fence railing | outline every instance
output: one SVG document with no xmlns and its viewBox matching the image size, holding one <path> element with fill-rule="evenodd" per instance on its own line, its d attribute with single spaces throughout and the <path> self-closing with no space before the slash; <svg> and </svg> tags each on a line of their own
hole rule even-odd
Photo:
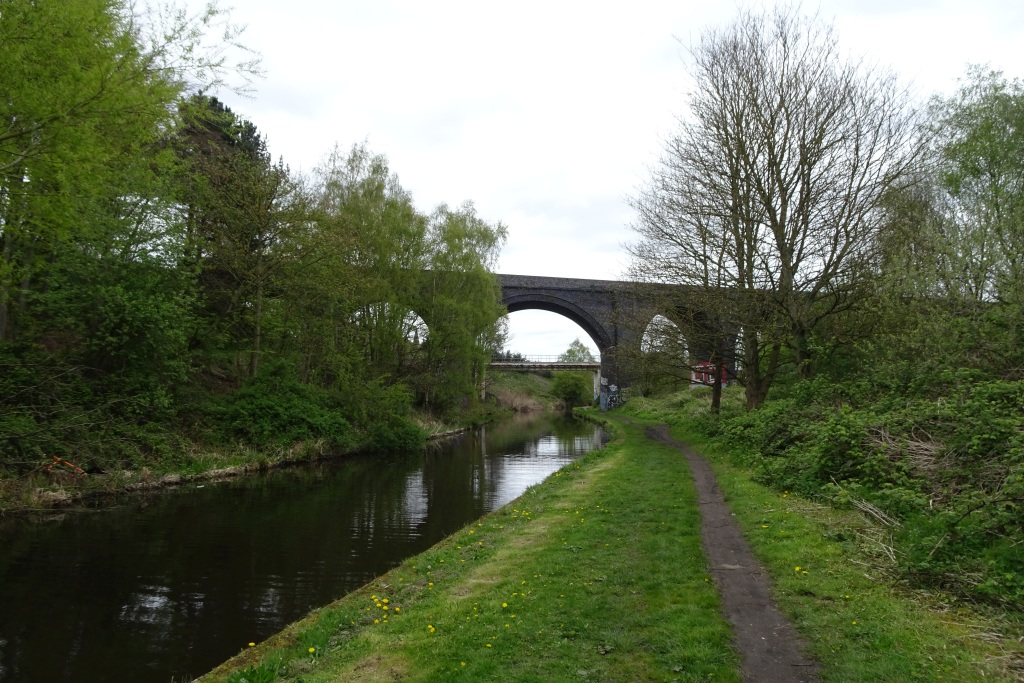
<svg viewBox="0 0 1024 683">
<path fill-rule="evenodd" d="M 491 363 L 549 363 L 553 364 L 562 363 L 567 363 L 576 365 L 590 363 L 600 364 L 600 359 L 592 360 L 562 361 L 558 355 L 541 355 L 505 354 L 494 354 L 491 359 Z"/>
</svg>

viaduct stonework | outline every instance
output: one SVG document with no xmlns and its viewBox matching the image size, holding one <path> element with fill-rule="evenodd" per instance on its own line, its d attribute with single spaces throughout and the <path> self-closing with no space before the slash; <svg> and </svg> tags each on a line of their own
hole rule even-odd
<svg viewBox="0 0 1024 683">
<path fill-rule="evenodd" d="M 606 408 L 610 399 L 614 404 L 619 389 L 628 387 L 629 381 L 615 357 L 628 350 L 639 349 L 644 327 L 658 312 L 657 307 L 631 283 L 618 281 L 498 274 L 502 295 L 502 302 L 510 313 L 523 310 L 540 309 L 560 314 L 577 323 L 591 338 L 601 353 L 601 379 L 600 398 L 602 409 Z"/>
</svg>

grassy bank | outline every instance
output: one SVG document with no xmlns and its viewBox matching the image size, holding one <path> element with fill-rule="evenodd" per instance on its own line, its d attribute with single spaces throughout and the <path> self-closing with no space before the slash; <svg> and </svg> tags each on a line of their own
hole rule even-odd
<svg viewBox="0 0 1024 683">
<path fill-rule="evenodd" d="M 552 378 L 533 372 L 492 371 L 488 372 L 486 384 L 486 394 L 499 405 L 515 412 L 533 412 L 553 409 L 558 402 L 552 393 Z"/>
<path fill-rule="evenodd" d="M 278 447 L 258 448 L 241 445 L 234 447 L 218 447 L 182 441 L 178 452 L 173 459 L 155 460 L 148 466 L 137 469 L 125 469 L 95 474 L 82 472 L 72 460 L 43 460 L 36 469 L 22 475 L 0 478 L 0 513 L 28 513 L 123 493 L 168 488 L 191 482 L 229 478 L 289 465 L 344 455 L 354 450 L 335 448 L 325 441 L 300 441 L 288 448 Z"/>
<path fill-rule="evenodd" d="M 409 409 L 400 394 L 381 390 L 357 410 L 325 403 L 322 396 L 285 382 L 272 399 L 248 388 L 213 399 L 196 399 L 196 408 L 183 421 L 188 424 L 153 426 L 143 447 L 132 425 L 123 425 L 120 430 L 107 427 L 80 439 L 81 449 L 53 446 L 55 456 L 36 454 L 12 459 L 12 453 L 0 452 L 0 514 L 36 511 L 121 492 L 165 488 L 199 480 L 222 478 L 357 452 L 403 450 L 520 412 L 552 410 L 559 401 L 550 394 L 552 379 L 533 373 L 507 373 L 489 376 L 488 401 L 472 402 L 466 407 L 438 416 L 425 409 Z M 352 423 L 343 414 L 356 415 Z"/>
<path fill-rule="evenodd" d="M 208 427 L 204 430 L 166 429 L 161 435 L 160 448 L 137 458 L 121 458 L 104 467 L 98 466 L 94 456 L 64 452 L 62 457 L 38 457 L 32 462 L 20 463 L 20 471 L 0 467 L 0 514 L 31 512 L 126 492 L 166 488 L 197 481 L 226 478 L 286 466 L 364 452 L 392 452 L 420 448 L 425 442 L 452 436 L 472 427 L 507 417 L 513 411 L 492 402 L 470 404 L 467 408 L 439 417 L 423 409 L 381 411 L 376 422 L 368 419 L 369 428 L 358 430 L 345 428 L 341 434 L 321 434 L 295 429 L 295 424 L 317 418 L 316 412 L 304 404 L 275 406 L 273 410 L 260 410 L 264 405 L 253 406 L 239 423 L 266 422 L 257 434 L 217 434 Z M 268 437 L 282 433 L 295 438 L 282 440 Z M 211 410 L 214 417 L 225 411 Z"/>
<path fill-rule="evenodd" d="M 636 419 L 670 424 L 674 438 L 694 445 L 710 462 L 728 502 L 760 561 L 774 578 L 776 600 L 811 645 L 814 656 L 823 663 L 829 681 L 1024 680 L 1024 626 L 1017 611 L 1000 609 L 987 604 L 968 604 L 956 595 L 912 583 L 902 570 L 895 536 L 901 530 L 873 505 L 837 507 L 803 498 L 789 490 L 769 488 L 754 481 L 759 472 L 736 464 L 752 462 L 742 446 L 723 429 L 718 437 L 709 435 L 708 395 L 688 390 L 660 399 L 634 399 L 623 411 Z M 739 402 L 739 395 L 727 399 Z"/>
<path fill-rule="evenodd" d="M 521 681 L 737 681 L 737 660 L 701 550 L 695 494 L 685 462 L 677 450 L 643 438 L 641 418 L 660 418 L 639 405 L 632 423 L 618 422 L 616 441 L 531 488 L 524 496 L 362 588 L 251 648 L 240 642 L 241 654 L 201 679 L 210 682 L 275 681 L 474 680 Z M 751 540 L 775 579 L 782 607 L 793 617 L 824 665 L 825 678 L 832 681 L 921 680 L 1010 680 L 999 645 L 986 638 L 976 616 L 903 594 L 866 576 L 858 545 L 833 536 L 827 515 L 810 505 L 751 484 L 743 474 L 717 463 L 722 484 Z"/>
<path fill-rule="evenodd" d="M 719 615 L 718 601 L 702 559 L 695 494 L 684 464 L 670 448 L 645 443 L 632 433 L 535 486 L 521 498 L 363 588 L 289 628 L 271 640 L 247 651 L 203 680 L 216 681 L 257 680 L 255 668 L 276 670 L 283 661 L 281 680 L 324 681 L 379 680 L 400 674 L 404 680 L 531 681 L 596 680 L 738 680 L 727 627 Z"/>
</svg>

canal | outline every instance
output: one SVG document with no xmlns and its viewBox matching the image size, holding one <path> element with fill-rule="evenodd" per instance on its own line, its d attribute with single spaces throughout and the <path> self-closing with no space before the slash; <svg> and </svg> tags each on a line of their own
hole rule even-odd
<svg viewBox="0 0 1024 683">
<path fill-rule="evenodd" d="M 596 425 L 547 414 L 490 426 L 418 453 L 348 457 L 237 479 L 124 498 L 101 509 L 77 509 L 38 520 L 0 519 L 0 683 L 35 683 L 123 681 L 164 683 L 190 681 L 254 641 L 265 639 L 290 622 L 360 586 L 469 523 L 519 496 L 524 490 L 600 444 L 604 436 Z"/>
</svg>

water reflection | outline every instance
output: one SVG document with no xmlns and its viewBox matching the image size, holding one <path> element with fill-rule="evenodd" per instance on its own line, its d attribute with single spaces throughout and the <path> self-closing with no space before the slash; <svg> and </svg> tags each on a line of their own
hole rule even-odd
<svg viewBox="0 0 1024 683">
<path fill-rule="evenodd" d="M 423 454 L 351 458 L 309 467 L 280 470 L 262 476 L 124 500 L 119 508 L 99 512 L 79 511 L 48 522 L 0 519 L 0 681 L 168 681 L 201 674 L 251 641 L 263 639 L 306 612 L 352 590 L 480 516 L 512 500 L 530 486 L 598 444 L 603 435 L 593 425 L 548 417 L 493 426 Z"/>
</svg>

